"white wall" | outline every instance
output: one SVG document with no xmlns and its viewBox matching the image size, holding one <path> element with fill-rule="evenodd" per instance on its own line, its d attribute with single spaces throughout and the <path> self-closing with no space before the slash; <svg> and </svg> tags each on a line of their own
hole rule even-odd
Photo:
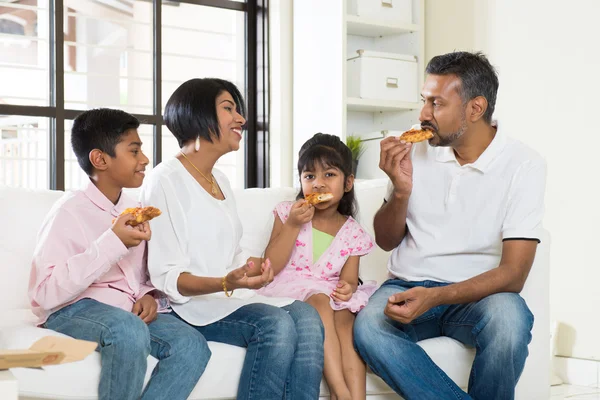
<svg viewBox="0 0 600 400">
<path fill-rule="evenodd" d="M 328 133 L 342 137 L 345 118 L 345 105 L 343 79 L 336 78 L 342 73 L 345 50 L 340 44 L 344 42 L 345 28 L 343 14 L 345 4 L 341 1 L 301 0 L 293 2 L 293 145 L 294 165 L 296 165 L 298 152 L 303 143 L 318 132 Z M 294 171 L 294 182 L 296 185 L 298 173 Z"/>
<path fill-rule="evenodd" d="M 269 4 L 269 48 L 270 62 L 269 66 L 270 74 L 270 118 L 269 133 L 270 141 L 269 145 L 270 157 L 270 187 L 286 187 L 293 186 L 293 168 L 291 160 L 293 159 L 292 138 L 293 124 L 293 0 L 271 0 Z"/>
<path fill-rule="evenodd" d="M 598 49 L 597 17 L 600 13 L 600 2 L 593 0 L 575 0 L 567 3 L 557 0 L 426 0 L 426 57 L 455 50 L 481 50 L 487 53 L 501 76 L 496 116 L 502 129 L 536 149 L 547 159 L 548 167 L 545 225 L 552 235 L 551 264 L 551 319 L 561 323 L 558 341 L 558 354 L 581 358 L 600 359 L 600 292 L 597 288 L 600 277 L 600 262 L 595 248 L 600 224 L 600 195 L 595 157 L 600 144 L 600 130 L 595 121 L 600 111 L 597 97 L 600 92 L 600 53 Z"/>
</svg>

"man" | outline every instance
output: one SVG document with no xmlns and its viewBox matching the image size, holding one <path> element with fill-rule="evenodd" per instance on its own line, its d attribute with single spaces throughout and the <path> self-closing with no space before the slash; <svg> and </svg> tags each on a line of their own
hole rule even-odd
<svg viewBox="0 0 600 400">
<path fill-rule="evenodd" d="M 426 69 L 428 75 L 422 91 L 421 127 L 435 134 L 429 141 L 412 145 L 392 136 L 381 141 L 380 167 L 391 180 L 384 204 L 375 216 L 374 226 L 377 244 L 385 250 L 393 250 L 388 266 L 392 278 L 383 284 L 357 318 L 354 329 L 356 346 L 369 367 L 406 399 L 513 399 L 516 384 L 524 367 L 534 318 L 520 294 L 529 272 L 541 237 L 546 168 L 543 158 L 523 144 L 509 137 L 491 121 L 499 83 L 495 70 L 482 53 L 456 52 L 432 58 Z M 458 387 L 428 356 L 415 342 L 437 336 L 448 336 L 476 349 L 467 394 Z"/>
</svg>

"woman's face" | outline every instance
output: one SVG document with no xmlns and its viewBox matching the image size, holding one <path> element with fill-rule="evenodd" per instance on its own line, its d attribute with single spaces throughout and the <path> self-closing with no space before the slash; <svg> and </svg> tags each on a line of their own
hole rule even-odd
<svg viewBox="0 0 600 400">
<path fill-rule="evenodd" d="M 238 150 L 242 139 L 242 127 L 246 121 L 239 111 L 233 98 L 229 92 L 223 91 L 216 97 L 216 105 L 217 115 L 220 131 L 220 138 L 219 143 L 225 147 L 226 152 Z"/>
</svg>

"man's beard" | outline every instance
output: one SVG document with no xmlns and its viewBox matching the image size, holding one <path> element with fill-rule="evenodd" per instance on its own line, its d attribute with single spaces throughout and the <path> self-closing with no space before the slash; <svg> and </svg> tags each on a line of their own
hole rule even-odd
<svg viewBox="0 0 600 400">
<path fill-rule="evenodd" d="M 448 134 L 444 136 L 439 135 L 439 132 L 437 135 L 440 141 L 431 145 L 437 147 L 448 147 L 450 146 L 465 133 L 467 128 L 466 116 L 465 112 L 461 117 L 461 124 L 458 130 L 452 133 Z"/>
</svg>

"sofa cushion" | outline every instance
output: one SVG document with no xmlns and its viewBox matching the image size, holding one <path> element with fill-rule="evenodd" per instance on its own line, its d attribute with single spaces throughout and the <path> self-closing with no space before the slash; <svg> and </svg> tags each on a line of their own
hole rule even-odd
<svg viewBox="0 0 600 400">
<path fill-rule="evenodd" d="M 6 229 L 0 230 L 0 273 L 4 279 L 0 279 L 0 299 L 2 306 L 0 313 L 0 348 L 27 348 L 37 339 L 48 334 L 60 334 L 34 327 L 35 318 L 28 308 L 27 287 L 31 260 L 38 230 L 45 215 L 63 192 L 37 191 L 0 187 L 0 219 Z M 548 399 L 549 339 L 547 331 L 549 324 L 548 301 L 548 261 L 549 239 L 547 234 L 538 248 L 535 262 L 522 295 L 527 301 L 536 318 L 528 362 L 517 389 L 517 399 Z M 38 369 L 13 369 L 19 381 L 21 395 L 34 398 L 95 399 L 100 366 L 98 353 L 94 353 L 81 362 Z M 234 193 L 244 231 L 241 246 L 252 255 L 259 255 L 265 248 L 273 223 L 272 209 L 278 202 L 295 198 L 296 190 L 292 188 L 278 189 L 250 189 Z M 204 375 L 196 387 L 191 398 L 234 398 L 245 350 L 231 346 L 209 342 L 213 356 Z M 466 388 L 474 351 L 448 338 L 428 339 L 419 343 L 439 366 L 461 387 Z M 381 205 L 386 187 L 386 180 L 356 182 L 356 194 L 360 208 L 358 219 L 369 233 L 373 234 L 372 219 Z M 363 279 L 374 279 L 381 283 L 387 276 L 387 253 L 378 248 L 361 260 L 361 275 Z M 393 393 L 376 375 L 368 374 L 366 391 L 370 394 Z M 156 365 L 156 360 L 149 357 L 149 371 Z M 327 393 L 327 388 L 323 385 L 321 394 Z"/>
<path fill-rule="evenodd" d="M 100 374 L 100 354 L 95 352 L 82 361 L 53 366 L 46 366 L 41 369 L 25 368 L 15 368 L 11 370 L 19 382 L 19 391 L 21 395 L 36 398 L 69 399 L 97 399 L 97 390 Z M 189 399 L 230 399 L 235 398 L 246 349 L 215 342 L 208 342 L 212 355 L 205 372 L 194 389 Z M 29 322 L 18 318 L 27 318 L 27 310 L 22 310 L 21 315 L 14 314 L 13 319 L 9 324 L 0 329 L 0 348 L 11 349 L 22 349 L 27 348 L 38 339 L 47 335 L 60 336 L 65 335 L 49 330 L 35 327 Z M 367 393 L 374 394 L 393 393 L 380 378 L 370 373 L 367 382 Z M 145 380 L 146 385 L 157 362 L 151 355 L 148 359 L 148 368 Z M 321 382 L 321 395 L 329 394 L 326 384 Z"/>
<path fill-rule="evenodd" d="M 100 373 L 100 354 L 95 352 L 82 361 L 54 366 L 47 366 L 41 369 L 19 368 L 11 370 L 19 382 L 20 395 L 36 398 L 85 399 L 97 399 L 97 389 Z M 208 342 L 213 355 L 206 369 L 189 399 L 229 399 L 235 398 L 246 349 L 215 342 Z M 462 387 L 467 387 L 469 371 L 473 360 L 474 351 L 451 339 L 441 337 L 418 342 L 442 369 L 456 382 Z M 47 335 L 60 336 L 65 335 L 49 330 L 35 327 L 32 323 L 33 315 L 28 309 L 12 312 L 2 324 L 0 331 L 0 348 L 11 349 L 22 349 L 27 348 L 38 339 Z M 367 394 L 389 394 L 394 392 L 378 377 L 370 372 L 367 377 Z M 148 359 L 148 370 L 146 374 L 145 383 L 149 380 L 151 372 L 158 361 L 151 355 Z M 321 382 L 321 395 L 326 395 L 328 391 L 326 384 Z"/>
<path fill-rule="evenodd" d="M 32 258 L 36 243 L 37 233 L 46 215 L 56 200 L 62 196 L 63 192 L 44 190 L 30 190 L 19 188 L 0 187 L 0 220 L 4 229 L 0 229 L 0 277 L 11 277 L 11 279 L 0 279 L 0 297 L 3 309 L 10 309 L 25 308 L 29 306 L 27 294 L 27 288 Z"/>
<path fill-rule="evenodd" d="M 297 192 L 294 188 L 268 188 L 266 189 L 257 189 L 235 190 L 234 193 L 238 214 L 242 224 L 243 234 L 240 245 L 247 253 L 253 256 L 262 256 L 269 240 L 274 221 L 274 216 L 272 211 L 279 202 L 294 200 Z"/>
</svg>

